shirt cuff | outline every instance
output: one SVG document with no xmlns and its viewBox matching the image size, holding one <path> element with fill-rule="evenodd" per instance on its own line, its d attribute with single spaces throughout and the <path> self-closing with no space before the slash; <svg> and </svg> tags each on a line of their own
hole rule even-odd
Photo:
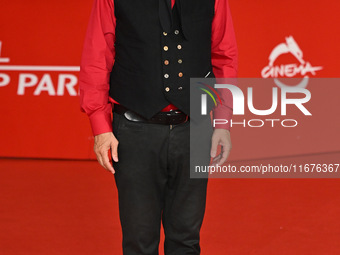
<svg viewBox="0 0 340 255">
<path fill-rule="evenodd" d="M 100 111 L 93 113 L 89 118 L 93 134 L 95 136 L 103 133 L 112 132 L 112 125 L 111 114 L 110 112 L 108 113 L 104 111 Z"/>
<path fill-rule="evenodd" d="M 230 131 L 230 124 L 232 117 L 233 111 L 231 108 L 225 107 L 221 107 L 217 106 L 213 111 L 213 124 L 214 124 L 213 128 L 216 129 L 225 129 Z"/>
</svg>

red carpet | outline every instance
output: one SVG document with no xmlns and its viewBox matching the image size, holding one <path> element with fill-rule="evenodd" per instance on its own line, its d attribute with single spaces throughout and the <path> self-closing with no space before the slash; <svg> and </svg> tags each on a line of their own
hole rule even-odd
<svg viewBox="0 0 340 255">
<path fill-rule="evenodd" d="M 90 161 L 11 160 L 1 159 L 0 164 L 0 255 L 64 255 L 121 255 L 121 237 L 117 204 L 117 194 L 112 174 L 101 168 L 96 162 Z M 207 211 L 202 232 L 202 255 L 208 255 L 315 255 L 340 255 L 340 179 L 210 179 L 209 185 Z"/>
</svg>

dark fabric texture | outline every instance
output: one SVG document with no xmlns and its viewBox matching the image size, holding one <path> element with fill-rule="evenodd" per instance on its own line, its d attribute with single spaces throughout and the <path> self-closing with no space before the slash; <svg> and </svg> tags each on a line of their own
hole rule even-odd
<svg viewBox="0 0 340 255">
<path fill-rule="evenodd" d="M 158 255 L 161 221 L 163 221 L 165 236 L 164 250 L 166 255 L 195 255 L 200 254 L 200 232 L 205 210 L 207 184 L 208 178 L 194 179 L 190 178 L 189 164 L 190 146 L 190 121 L 171 127 L 167 125 L 139 123 L 127 120 L 124 116 L 113 113 L 113 131 L 119 142 L 118 151 L 119 162 L 114 162 L 113 166 L 116 172 L 115 177 L 119 198 L 119 210 L 123 236 L 123 255 Z M 205 165 L 209 163 L 210 156 L 206 155 Z M 211 138 L 211 133 L 207 134 Z"/>
<path fill-rule="evenodd" d="M 164 19 L 166 24 L 160 19 L 160 0 L 137 1 L 133 0 L 114 0 L 116 21 L 115 62 L 111 73 L 110 86 L 110 96 L 121 104 L 143 116 L 149 118 L 171 103 L 190 116 L 190 109 L 189 86 L 191 77 L 204 77 L 210 72 L 213 77 L 211 61 L 211 30 L 214 13 L 214 0 L 177 0 L 172 10 L 172 26 L 168 34 L 163 33 L 163 25 L 168 30 L 169 22 L 168 18 Z M 168 60 L 168 65 L 165 64 L 164 60 Z M 161 2 L 166 5 L 166 1 Z"/>
<path fill-rule="evenodd" d="M 165 32 L 169 33 L 171 28 L 172 28 L 172 19 L 171 0 L 159 0 L 159 19 L 162 27 Z"/>
</svg>

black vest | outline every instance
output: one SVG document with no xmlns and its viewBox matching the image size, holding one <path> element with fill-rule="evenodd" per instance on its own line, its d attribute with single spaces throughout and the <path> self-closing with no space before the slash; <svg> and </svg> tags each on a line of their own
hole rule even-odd
<svg viewBox="0 0 340 255">
<path fill-rule="evenodd" d="M 116 21 L 115 60 L 110 79 L 110 96 L 121 104 L 147 118 L 151 117 L 170 103 L 176 106 L 188 115 L 190 114 L 190 101 L 189 97 L 190 87 L 190 78 L 197 77 L 204 77 L 210 72 L 209 77 L 213 77 L 211 61 L 211 29 L 214 10 L 215 0 L 177 0 L 172 10 L 173 24 L 171 30 L 167 33 L 163 31 L 159 18 L 159 0 L 114 0 Z"/>
</svg>

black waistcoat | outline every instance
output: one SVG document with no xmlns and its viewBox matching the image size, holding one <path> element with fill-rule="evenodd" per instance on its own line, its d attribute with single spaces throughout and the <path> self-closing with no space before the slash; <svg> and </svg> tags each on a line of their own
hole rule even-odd
<svg viewBox="0 0 340 255">
<path fill-rule="evenodd" d="M 197 77 L 204 77 L 210 72 L 209 78 L 213 76 L 211 62 L 211 28 L 214 11 L 215 0 L 177 0 L 172 11 L 173 23 L 171 30 L 166 34 L 163 30 L 159 18 L 159 0 L 114 0 L 116 21 L 115 60 L 110 79 L 110 96 L 121 104 L 147 118 L 151 117 L 171 102 L 184 112 L 190 115 L 190 105 L 189 94 L 190 78 Z"/>
</svg>

